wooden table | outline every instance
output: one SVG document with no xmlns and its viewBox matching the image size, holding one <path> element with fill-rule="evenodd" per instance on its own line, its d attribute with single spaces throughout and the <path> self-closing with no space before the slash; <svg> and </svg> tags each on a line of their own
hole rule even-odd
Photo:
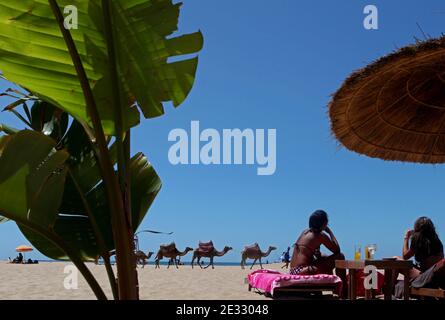
<svg viewBox="0 0 445 320">
<path fill-rule="evenodd" d="M 385 300 L 391 300 L 392 294 L 392 280 L 393 272 L 397 270 L 404 275 L 404 299 L 408 300 L 410 295 L 409 282 L 409 271 L 413 266 L 412 261 L 406 260 L 336 260 L 335 265 L 337 269 L 344 269 L 349 270 L 348 275 L 348 298 L 352 300 L 356 300 L 356 276 L 357 270 L 363 270 L 366 266 L 371 265 L 375 266 L 377 269 L 384 270 L 384 282 L 383 291 Z M 366 290 L 366 294 L 365 298 L 370 299 L 372 290 Z"/>
</svg>

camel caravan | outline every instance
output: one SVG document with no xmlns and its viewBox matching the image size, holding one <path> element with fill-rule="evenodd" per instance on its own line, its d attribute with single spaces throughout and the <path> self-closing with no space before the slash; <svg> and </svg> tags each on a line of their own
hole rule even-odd
<svg viewBox="0 0 445 320">
<path fill-rule="evenodd" d="M 181 264 L 180 259 L 193 251 L 191 263 L 192 269 L 196 264 L 202 269 L 206 269 L 210 267 L 215 268 L 214 263 L 214 258 L 223 256 L 233 249 L 232 247 L 226 246 L 220 251 L 215 248 L 213 241 L 205 242 L 200 241 L 197 248 L 186 247 L 183 251 L 177 249 L 175 242 L 161 245 L 155 257 L 155 268 L 160 268 L 161 259 L 168 258 L 167 269 L 173 264 L 177 269 Z M 263 252 L 258 243 L 254 243 L 253 245 L 245 246 L 241 253 L 241 268 L 244 269 L 247 264 L 248 259 L 254 260 L 250 268 L 251 270 L 258 261 L 261 269 L 263 269 L 262 258 L 268 257 L 272 251 L 278 249 L 275 247 L 270 245 L 267 251 Z M 140 250 L 136 250 L 135 254 L 137 265 L 142 265 L 142 269 L 146 265 L 148 260 L 154 255 L 154 252 L 147 252 L 147 254 Z M 209 262 L 205 267 L 201 261 L 202 258 L 208 258 Z"/>
</svg>

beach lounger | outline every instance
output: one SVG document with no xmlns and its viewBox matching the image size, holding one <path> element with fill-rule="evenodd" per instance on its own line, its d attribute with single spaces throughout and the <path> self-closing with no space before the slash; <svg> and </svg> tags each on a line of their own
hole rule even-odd
<svg viewBox="0 0 445 320">
<path fill-rule="evenodd" d="M 249 274 L 247 278 L 249 292 L 253 288 L 258 290 L 268 296 L 274 297 L 279 294 L 298 293 L 310 293 L 321 294 L 326 291 L 329 292 L 339 294 L 342 288 L 342 281 L 338 276 L 325 274 L 311 275 L 291 275 L 273 270 L 269 270 L 258 270 Z"/>
</svg>

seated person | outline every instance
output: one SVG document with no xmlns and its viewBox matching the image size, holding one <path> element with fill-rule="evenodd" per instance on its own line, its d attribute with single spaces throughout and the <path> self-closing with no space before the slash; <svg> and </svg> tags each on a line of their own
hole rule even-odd
<svg viewBox="0 0 445 320">
<path fill-rule="evenodd" d="M 345 258 L 341 252 L 340 247 L 333 233 L 328 226 L 328 217 L 326 212 L 319 210 L 311 215 L 309 219 L 309 228 L 303 231 L 297 240 L 295 244 L 290 266 L 290 273 L 303 275 L 322 274 L 332 274 L 335 267 L 335 260 L 344 260 Z M 343 288 L 342 297 L 346 297 L 347 289 L 346 270 L 336 270 L 336 274 L 343 280 Z M 325 256 L 321 254 L 320 249 L 321 244 L 333 253 L 329 256 Z"/>
<path fill-rule="evenodd" d="M 436 232 L 433 222 L 428 217 L 421 217 L 416 220 L 413 230 L 408 230 L 405 235 L 403 245 L 403 260 L 408 260 L 414 257 L 416 262 L 415 266 L 410 271 L 408 275 L 410 279 L 411 285 L 416 280 L 416 287 L 430 286 L 434 286 L 432 282 L 434 275 L 439 268 L 443 269 L 443 262 L 444 256 L 443 245 Z M 403 295 L 403 283 L 401 283 L 396 286 L 395 293 L 396 297 L 401 298 Z M 443 284 L 445 279 L 437 279 L 437 276 L 434 282 L 439 282 Z M 393 275 L 393 282 L 397 279 L 399 271 Z M 402 259 L 400 257 L 395 258 Z"/>
<path fill-rule="evenodd" d="M 13 263 L 19 263 L 19 264 L 23 262 L 23 257 L 22 253 L 19 253 L 17 257 L 15 259 L 14 257 Z"/>
</svg>

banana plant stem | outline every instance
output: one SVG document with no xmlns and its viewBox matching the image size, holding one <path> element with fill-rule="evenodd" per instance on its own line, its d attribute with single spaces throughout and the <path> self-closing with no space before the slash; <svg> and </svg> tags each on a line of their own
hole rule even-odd
<svg viewBox="0 0 445 320">
<path fill-rule="evenodd" d="M 116 248 L 116 254 L 118 281 L 119 298 L 122 300 L 134 300 L 138 298 L 137 289 L 135 282 L 136 274 L 136 269 L 132 270 L 131 266 L 134 262 L 134 253 L 132 249 L 133 239 L 130 238 L 126 227 L 127 223 L 124 210 L 123 197 L 118 180 L 116 177 L 107 146 L 105 136 L 99 114 L 91 88 L 79 54 L 77 50 L 73 39 L 69 30 L 64 27 L 64 19 L 56 0 L 48 0 L 59 26 L 72 59 L 84 96 L 88 112 L 92 122 L 99 153 L 98 155 L 103 179 L 106 189 L 112 217 L 112 225 L 114 236 L 114 241 Z"/>
</svg>

